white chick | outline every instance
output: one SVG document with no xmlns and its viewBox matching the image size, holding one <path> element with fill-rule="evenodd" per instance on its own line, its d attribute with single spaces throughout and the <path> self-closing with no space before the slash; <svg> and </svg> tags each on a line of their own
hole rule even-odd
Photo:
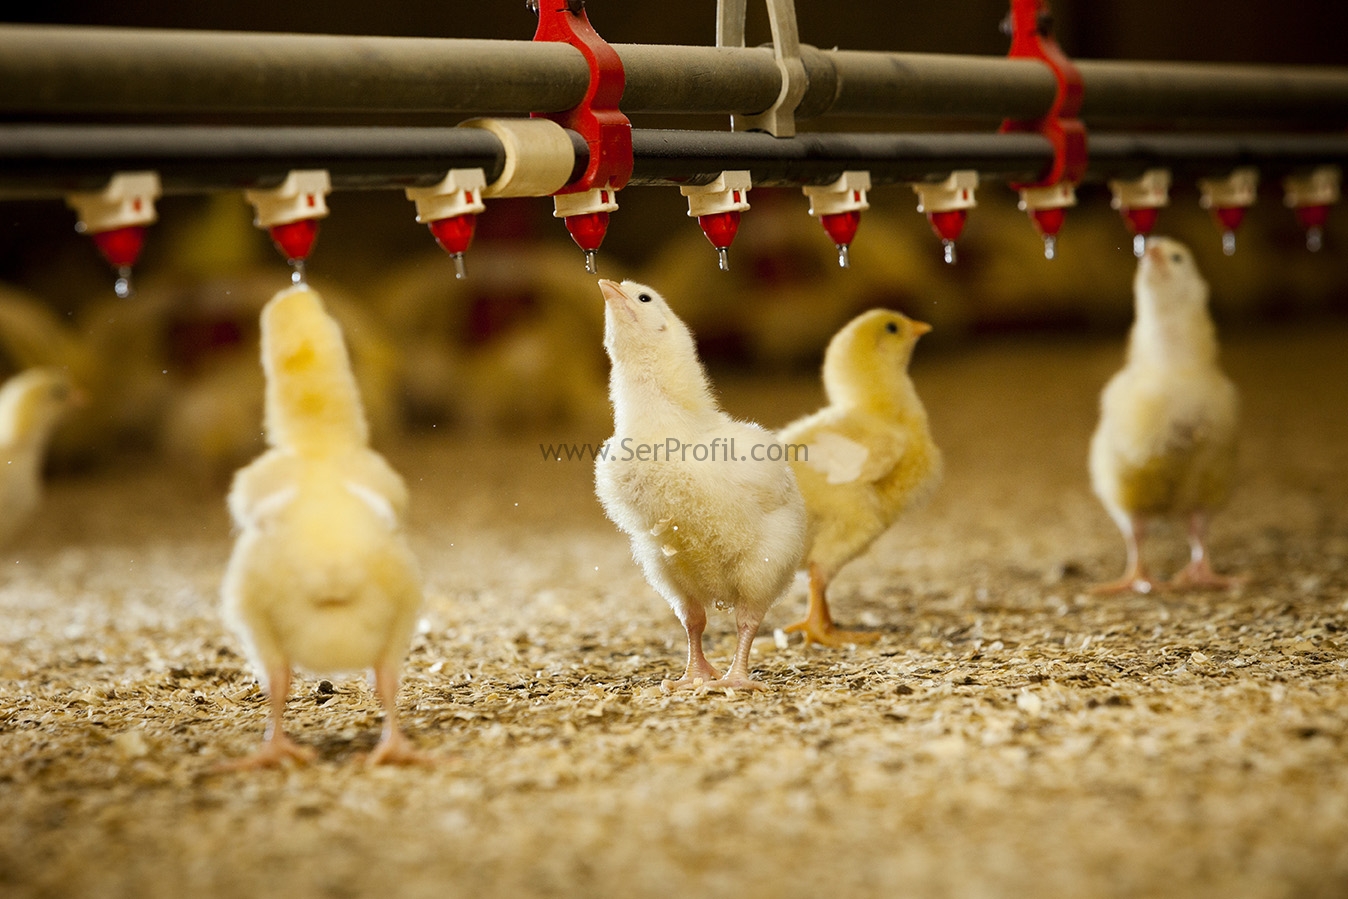
<svg viewBox="0 0 1348 899">
<path fill-rule="evenodd" d="M 385 712 L 383 736 L 368 760 L 371 764 L 421 761 L 397 725 L 396 708 L 400 664 L 411 640 L 422 599 L 421 577 L 401 527 L 408 496 L 403 480 L 368 444 L 368 428 L 341 331 L 312 290 L 302 285 L 276 294 L 261 315 L 262 362 L 265 375 L 265 430 L 270 449 L 236 474 L 227 502 L 239 532 L 222 587 L 226 614 L 247 644 L 269 693 L 270 719 L 267 737 L 258 752 L 230 767 L 270 766 L 291 758 L 304 762 L 313 755 L 286 736 L 281 721 L 289 688 L 292 663 L 317 672 L 372 669 L 376 692 Z"/>
<path fill-rule="evenodd" d="M 926 500 L 942 479 L 942 457 L 930 434 L 927 415 L 907 371 L 915 342 L 931 328 L 894 311 L 875 309 L 856 317 L 831 339 L 824 358 L 823 380 L 829 405 L 790 424 L 779 432 L 779 439 L 792 451 L 793 467 L 809 513 L 811 542 L 804 561 L 809 575 L 809 604 L 806 618 L 786 629 L 801 632 L 807 642 L 837 645 L 876 640 L 877 633 L 840 630 L 834 625 L 827 602 L 827 586 L 845 564 L 866 550 L 906 510 Z"/>
<path fill-rule="evenodd" d="M 1213 573 L 1204 540 L 1210 514 L 1226 502 L 1234 476 L 1238 405 L 1237 390 L 1217 365 L 1218 346 L 1214 327 L 1208 312 L 1208 288 L 1186 246 L 1167 238 L 1148 239 L 1134 279 L 1135 321 L 1130 335 L 1126 364 L 1105 387 L 1101 399 L 1101 418 L 1090 445 L 1089 466 L 1093 488 L 1124 535 L 1127 551 L 1126 571 L 1119 580 L 1095 587 L 1097 592 L 1150 591 L 1156 587 L 1143 562 L 1141 548 L 1149 521 L 1162 516 L 1187 517 L 1191 561 L 1170 583 L 1175 586 L 1225 588 L 1239 581 Z"/>
<path fill-rule="evenodd" d="M 6 463 L 0 473 L 0 544 L 7 542 L 28 520 L 40 503 L 42 491 L 42 468 L 50 438 L 65 412 L 75 401 L 77 395 L 67 373 L 59 368 L 43 366 L 28 369 L 8 379 L 0 389 L 0 458 Z"/>
<path fill-rule="evenodd" d="M 750 675 L 748 663 L 752 642 L 765 612 L 789 584 L 804 549 L 806 522 L 804 504 L 782 447 L 771 433 L 755 424 L 733 420 L 718 408 L 688 329 L 655 291 L 638 283 L 602 280 L 598 282 L 606 302 L 605 345 L 611 360 L 610 394 L 616 431 L 605 445 L 606 459 L 596 460 L 596 492 L 607 514 L 631 539 L 632 551 L 651 585 L 668 601 L 687 631 L 688 659 L 682 679 L 664 684 L 665 689 L 691 689 L 701 685 L 730 689 L 763 689 Z M 723 678 L 704 656 L 702 641 L 709 605 L 735 611 L 738 641 L 732 665 Z"/>
</svg>

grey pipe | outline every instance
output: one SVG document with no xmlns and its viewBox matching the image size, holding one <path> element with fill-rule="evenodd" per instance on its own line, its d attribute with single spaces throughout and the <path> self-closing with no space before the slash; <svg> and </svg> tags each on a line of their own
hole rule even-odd
<svg viewBox="0 0 1348 899">
<path fill-rule="evenodd" d="M 0 27 L 0 112 L 25 115 L 298 112 L 501 112 L 558 111 L 574 106 L 586 89 L 588 72 L 580 53 L 567 45 L 508 41 L 365 37 L 169 30 L 8 25 Z"/>
<path fill-rule="evenodd" d="M 1348 69 L 1327 67 L 1251 66 L 1220 64 L 1096 61 L 1077 62 L 1085 86 L 1081 115 L 1087 122 L 1154 119 L 1173 126 L 1242 120 L 1247 123 L 1299 124 L 1309 130 L 1332 130 L 1348 126 Z"/>
<path fill-rule="evenodd" d="M 0 25 L 0 113 L 11 116 L 166 115 L 289 113 L 520 114 L 568 109 L 583 97 L 588 73 L 579 52 L 567 46 L 515 41 L 365 37 Z M 1083 61 L 1078 64 L 1086 86 L 1082 113 L 1089 123 L 1154 119 L 1225 125 L 1264 122 L 1321 130 L 1348 127 L 1348 69 Z M 798 111 L 799 118 L 840 115 L 1031 119 L 1049 108 L 1055 82 L 1045 67 L 1033 61 L 950 55 L 822 50 L 801 47 L 810 85 Z M 629 113 L 753 114 L 771 106 L 780 90 L 779 75 L 770 49 L 615 44 L 627 72 L 623 108 Z"/>
</svg>

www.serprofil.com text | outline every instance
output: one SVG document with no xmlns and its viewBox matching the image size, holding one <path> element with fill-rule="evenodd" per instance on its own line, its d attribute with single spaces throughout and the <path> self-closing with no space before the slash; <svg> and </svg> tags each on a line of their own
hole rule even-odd
<svg viewBox="0 0 1348 899">
<path fill-rule="evenodd" d="M 738 445 L 733 437 L 728 440 L 719 438 L 706 442 L 690 443 L 671 437 L 659 442 L 642 442 L 629 437 L 617 442 L 609 441 L 599 444 L 583 443 L 539 444 L 544 461 L 700 462 L 795 461 L 808 462 L 808 446 L 804 444 L 756 443 L 749 446 Z"/>
</svg>

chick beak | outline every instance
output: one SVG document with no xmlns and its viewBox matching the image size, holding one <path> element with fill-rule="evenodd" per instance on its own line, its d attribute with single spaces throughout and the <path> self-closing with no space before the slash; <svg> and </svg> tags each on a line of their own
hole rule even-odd
<svg viewBox="0 0 1348 899">
<path fill-rule="evenodd" d="M 932 331 L 933 329 L 931 325 L 917 320 L 910 320 L 911 331 L 915 339 Z"/>
<path fill-rule="evenodd" d="M 637 316 L 630 297 L 625 294 L 618 283 L 607 279 L 600 279 L 598 283 L 604 298 L 609 307 L 615 310 L 621 310 L 627 314 L 634 322 Z"/>
<path fill-rule="evenodd" d="M 1155 241 L 1149 241 L 1145 253 L 1145 255 L 1153 265 L 1159 264 L 1164 261 L 1164 251 L 1160 243 Z"/>
</svg>

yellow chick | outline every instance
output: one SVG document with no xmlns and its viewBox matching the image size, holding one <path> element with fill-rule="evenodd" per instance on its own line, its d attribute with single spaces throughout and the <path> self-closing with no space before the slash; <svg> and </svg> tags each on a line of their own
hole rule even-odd
<svg viewBox="0 0 1348 899">
<path fill-rule="evenodd" d="M 608 516 L 631 538 L 632 551 L 650 583 L 669 603 L 687 631 L 688 657 L 683 678 L 663 685 L 666 690 L 696 688 L 763 689 L 751 678 L 748 663 L 752 642 L 765 612 L 787 587 L 803 553 L 806 528 L 804 504 L 782 446 L 772 434 L 758 425 L 734 420 L 718 408 L 689 331 L 657 292 L 636 282 L 599 281 L 606 302 L 605 345 L 611 360 L 610 392 L 616 429 L 596 463 L 596 492 Z M 733 662 L 723 678 L 705 657 L 702 644 L 708 605 L 735 611 L 738 640 Z"/>
<path fill-rule="evenodd" d="M 53 303 L 7 285 L 0 285 L 0 367 L 6 375 L 37 367 L 63 370 L 70 382 L 79 388 L 75 394 L 86 400 L 67 408 L 60 426 L 45 449 L 46 455 L 60 464 L 73 462 L 82 463 L 115 444 L 119 431 L 117 419 L 123 400 L 111 383 L 121 370 L 107 364 L 87 332 L 70 326 L 53 308 Z M 130 360 L 125 368 L 133 368 Z"/>
<path fill-rule="evenodd" d="M 697 227 L 682 228 L 665 243 L 648 268 L 649 280 L 679 299 L 680 314 L 697 335 L 705 353 L 753 363 L 756 367 L 788 369 L 815 364 L 820 346 L 857 313 L 879 305 L 915 309 L 947 333 L 957 333 L 970 309 L 941 259 L 940 247 L 922 216 L 890 214 L 876 207 L 864 213 L 857 238 L 850 248 L 851 266 L 840 278 L 836 248 L 815 218 L 802 214 L 799 197 L 766 190 L 761 197 L 754 195 L 753 226 L 742 229 L 729 253 L 729 272 L 715 273 L 716 256 Z M 736 296 L 733 305 L 723 302 L 728 293 Z"/>
<path fill-rule="evenodd" d="M 75 401 L 76 393 L 66 372 L 58 368 L 45 366 L 30 368 L 10 378 L 0 389 L 0 458 L 5 464 L 0 473 L 0 544 L 7 542 L 27 521 L 40 503 L 42 491 L 42 466 L 51 436 L 66 411 Z"/>
<path fill-rule="evenodd" d="M 145 357 L 159 361 L 152 369 L 165 392 L 153 424 L 157 444 L 171 462 L 198 475 L 206 486 L 225 481 L 237 468 L 263 450 L 263 440 L 257 424 L 262 417 L 262 373 L 257 366 L 259 312 L 277 289 L 276 272 L 253 268 L 205 281 L 169 276 L 144 283 L 139 290 L 140 302 L 149 308 L 132 323 L 125 309 L 118 311 L 123 321 L 116 327 L 118 344 L 137 349 L 131 329 L 155 336 L 150 345 L 141 348 Z M 339 289 L 310 280 L 324 298 L 324 307 L 343 331 L 370 431 L 377 439 L 395 430 L 397 352 L 390 338 L 360 300 Z M 107 349 L 108 368 L 126 369 L 125 350 Z"/>
<path fill-rule="evenodd" d="M 467 280 L 455 280 L 448 257 L 436 248 L 436 258 L 416 258 L 393 272 L 376 293 L 377 306 L 397 342 L 399 386 L 409 418 L 421 423 L 452 422 L 471 431 L 509 431 L 561 424 L 587 427 L 607 422 L 605 367 L 600 342 L 602 315 L 593 302 L 594 281 L 572 264 L 574 248 L 517 241 L 488 241 L 473 247 L 473 269 Z"/>
<path fill-rule="evenodd" d="M 877 308 L 859 315 L 839 331 L 828 344 L 823 367 L 823 381 L 829 405 L 780 429 L 779 438 L 792 452 L 792 464 L 809 514 L 811 541 L 804 560 L 810 578 L 807 618 L 786 628 L 802 633 L 807 643 L 838 644 L 875 641 L 877 633 L 840 630 L 834 625 L 827 602 L 827 588 L 840 569 L 870 546 L 907 509 L 927 499 L 942 479 L 942 457 L 930 434 L 926 412 L 907 371 L 915 342 L 931 328 L 896 312 Z"/>
<path fill-rule="evenodd" d="M 301 286 L 276 294 L 261 315 L 262 362 L 265 375 L 265 431 L 270 449 L 236 474 L 227 502 L 239 534 L 221 588 L 226 614 L 247 644 L 269 694 L 271 722 L 262 748 L 229 767 L 271 766 L 290 758 L 303 762 L 313 755 L 286 736 L 281 721 L 289 688 L 292 663 L 317 672 L 370 669 L 385 716 L 382 738 L 368 759 L 371 764 L 421 761 L 397 725 L 396 702 L 401 661 L 408 648 L 422 600 L 421 577 L 401 527 L 408 498 L 403 480 L 368 444 L 368 427 L 340 328 L 311 289 Z"/>
<path fill-rule="evenodd" d="M 1238 405 L 1237 389 L 1218 367 L 1218 344 L 1208 309 L 1208 287 L 1186 246 L 1167 238 L 1149 238 L 1134 279 L 1135 320 L 1129 339 L 1126 365 L 1109 381 L 1101 396 L 1101 417 L 1090 446 L 1089 467 L 1093 488 L 1126 538 L 1127 567 L 1121 579 L 1095 587 L 1096 592 L 1150 592 L 1157 587 L 1143 563 L 1141 547 L 1149 520 L 1164 516 L 1186 516 L 1192 559 L 1171 582 L 1175 586 L 1225 588 L 1239 581 L 1213 573 L 1204 542 L 1209 516 L 1226 502 L 1234 476 Z"/>
</svg>

